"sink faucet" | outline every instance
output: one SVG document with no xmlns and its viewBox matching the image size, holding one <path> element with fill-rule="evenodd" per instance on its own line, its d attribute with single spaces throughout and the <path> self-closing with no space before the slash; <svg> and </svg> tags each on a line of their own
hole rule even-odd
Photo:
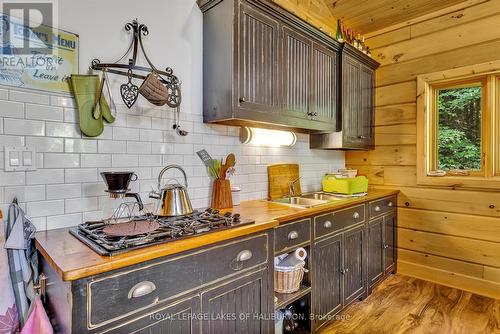
<svg viewBox="0 0 500 334">
<path fill-rule="evenodd" d="M 294 196 L 295 194 L 295 183 L 300 180 L 301 177 L 299 177 L 290 182 L 289 189 L 289 196 L 290 198 Z"/>
</svg>

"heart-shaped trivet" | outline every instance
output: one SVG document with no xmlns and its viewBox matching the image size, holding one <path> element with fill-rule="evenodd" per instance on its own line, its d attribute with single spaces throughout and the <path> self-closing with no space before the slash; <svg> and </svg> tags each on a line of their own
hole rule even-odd
<svg viewBox="0 0 500 334">
<path fill-rule="evenodd" d="M 132 80 L 131 71 L 129 70 L 128 82 L 126 84 L 122 84 L 120 87 L 120 92 L 123 100 L 126 106 L 130 109 L 135 103 L 138 97 L 139 93 L 139 87 L 132 83 Z"/>
</svg>

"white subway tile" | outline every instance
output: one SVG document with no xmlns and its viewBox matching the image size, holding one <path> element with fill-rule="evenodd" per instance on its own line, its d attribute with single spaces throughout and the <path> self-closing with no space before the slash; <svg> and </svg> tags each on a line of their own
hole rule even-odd
<svg viewBox="0 0 500 334">
<path fill-rule="evenodd" d="M 30 147 L 34 147 L 37 152 L 63 152 L 64 150 L 63 144 L 65 139 L 61 138 L 38 137 L 26 137 L 26 146 Z"/>
<path fill-rule="evenodd" d="M 6 172 L 2 170 L 0 170 L 0 186 L 7 186 L 24 185 L 26 180 L 26 177 L 25 172 Z"/>
<path fill-rule="evenodd" d="M 24 107 L 23 103 L 0 100 L 0 117 L 22 118 L 24 118 Z"/>
<path fill-rule="evenodd" d="M 174 153 L 177 154 L 193 154 L 193 144 L 176 144 L 174 147 Z"/>
<path fill-rule="evenodd" d="M 32 217 L 40 217 L 53 215 L 64 214 L 64 200 L 53 200 L 51 201 L 47 201 L 27 202 L 27 214 Z"/>
<path fill-rule="evenodd" d="M 15 101 L 29 103 L 45 104 L 49 104 L 49 96 L 46 92 L 45 94 L 41 93 L 35 93 L 27 92 L 23 91 L 11 90 L 9 95 L 9 99 L 13 101 Z"/>
<path fill-rule="evenodd" d="M 127 151 L 127 143 L 124 141 L 99 140 L 98 140 L 98 152 L 101 153 L 126 153 Z"/>
<path fill-rule="evenodd" d="M 150 154 L 151 152 L 151 143 L 149 142 L 142 142 L 130 141 L 128 142 L 127 143 L 127 153 Z M 118 153 L 120 152 L 115 152 Z"/>
<path fill-rule="evenodd" d="M 138 141 L 140 138 L 140 129 L 129 128 L 121 127 L 113 127 L 113 139 L 116 140 L 127 140 Z"/>
<path fill-rule="evenodd" d="M 174 151 L 174 144 L 170 143 L 151 143 L 152 145 L 152 153 L 155 154 L 172 154 Z"/>
<path fill-rule="evenodd" d="M 81 154 L 81 167 L 111 167 L 112 164 L 111 159 L 111 155 L 109 154 Z"/>
<path fill-rule="evenodd" d="M 28 185 L 41 184 L 51 184 L 64 183 L 64 169 L 39 169 L 35 171 L 30 171 L 26 172 L 26 182 Z"/>
<path fill-rule="evenodd" d="M 83 222 L 91 221 L 95 221 L 103 219 L 103 212 L 101 211 L 90 211 L 86 212 L 83 212 Z"/>
<path fill-rule="evenodd" d="M 46 224 L 47 218 L 45 217 L 30 217 L 29 216 L 30 220 L 35 227 L 36 231 L 43 231 L 47 230 L 47 226 Z"/>
<path fill-rule="evenodd" d="M 70 139 L 66 138 L 65 140 L 64 138 L 64 148 L 65 152 L 84 153 L 96 153 L 97 151 L 97 141 L 92 139 Z"/>
<path fill-rule="evenodd" d="M 0 135 L 3 134 L 3 118 L 0 118 Z"/>
<path fill-rule="evenodd" d="M 79 119 L 78 110 L 73 108 L 64 108 L 63 111 L 63 116 L 64 122 L 71 123 L 78 123 L 79 121 Z"/>
<path fill-rule="evenodd" d="M 50 122 L 46 122 L 46 135 L 52 137 L 64 137 L 81 138 L 81 133 L 78 124 L 68 123 Z"/>
<path fill-rule="evenodd" d="M 32 104 L 26 104 L 26 118 L 29 119 L 43 120 L 54 121 L 63 121 L 63 109 L 60 107 L 42 105 Z"/>
<path fill-rule="evenodd" d="M 74 108 L 75 106 L 75 101 L 72 97 L 66 96 L 58 96 L 54 95 L 50 97 L 50 104 L 55 106 L 64 107 Z"/>
<path fill-rule="evenodd" d="M 0 151 L 4 152 L 4 146 L 24 146 L 25 140 L 24 142 L 24 137 L 20 136 L 0 135 Z M 1 169 L 4 166 L 0 166 Z"/>
<path fill-rule="evenodd" d="M 163 140 L 163 132 L 160 130 L 153 130 L 141 129 L 140 132 L 140 140 L 142 141 L 155 142 L 162 142 Z"/>
<path fill-rule="evenodd" d="M 24 202 L 41 201 L 46 199 L 46 190 L 45 185 L 39 185 L 35 186 L 25 186 L 9 187 L 5 187 L 5 198 L 10 202 L 16 196 L 19 202 Z"/>
<path fill-rule="evenodd" d="M 81 168 L 79 169 L 66 169 L 65 172 L 65 182 L 68 183 L 95 182 L 98 181 L 98 175 L 97 168 Z"/>
<path fill-rule="evenodd" d="M 8 90 L 4 89 L 0 89 L 0 99 L 5 100 L 9 99 L 8 98 Z"/>
<path fill-rule="evenodd" d="M 44 160 L 44 168 L 75 168 L 80 167 L 80 154 L 62 153 L 45 153 Z"/>
<path fill-rule="evenodd" d="M 138 155 L 122 154 L 113 154 L 112 157 L 112 167 L 133 167 L 138 166 Z"/>
<path fill-rule="evenodd" d="M 126 115 L 127 125 L 127 127 L 136 128 L 141 128 L 150 129 L 151 127 L 152 122 L 151 117 L 142 116 L 130 115 Z"/>
<path fill-rule="evenodd" d="M 90 211 L 94 211 L 98 209 L 98 202 L 97 197 L 91 197 L 87 198 L 82 198 L 66 199 L 65 202 L 65 211 L 66 213 L 70 213 Z"/>
<path fill-rule="evenodd" d="M 82 223 L 82 214 L 80 213 L 76 213 L 74 214 L 69 214 L 53 216 L 48 216 L 47 219 L 47 230 L 77 226 L 77 225 Z"/>
<path fill-rule="evenodd" d="M 162 166 L 162 156 L 160 155 L 139 155 L 139 166 Z"/>
<path fill-rule="evenodd" d="M 43 136 L 45 133 L 45 122 L 41 121 L 28 120 L 20 119 L 13 119 L 6 118 L 4 121 L 4 134 L 22 135 Z"/>
<path fill-rule="evenodd" d="M 55 185 L 47 185 L 46 191 L 48 200 L 72 198 L 81 197 L 81 184 L 57 184 Z"/>
<path fill-rule="evenodd" d="M 98 183 L 86 183 L 82 184 L 82 196 L 85 197 L 103 196 L 106 195 L 106 191 L 105 193 L 106 187 L 103 181 Z"/>
</svg>

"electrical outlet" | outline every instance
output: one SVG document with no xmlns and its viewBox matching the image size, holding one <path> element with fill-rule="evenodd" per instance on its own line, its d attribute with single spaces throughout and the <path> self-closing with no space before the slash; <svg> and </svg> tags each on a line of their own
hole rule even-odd
<svg viewBox="0 0 500 334">
<path fill-rule="evenodd" d="M 23 147 L 5 146 L 4 150 L 5 154 L 4 158 L 5 164 L 5 171 L 31 171 L 36 170 L 36 152 L 34 148 L 27 147 Z"/>
</svg>

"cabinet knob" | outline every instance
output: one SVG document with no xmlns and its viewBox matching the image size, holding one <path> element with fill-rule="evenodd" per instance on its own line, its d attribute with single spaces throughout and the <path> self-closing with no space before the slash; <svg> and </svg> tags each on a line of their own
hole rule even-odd
<svg viewBox="0 0 500 334">
<path fill-rule="evenodd" d="M 341 274 L 345 274 L 349 272 L 349 269 L 347 268 L 343 269 L 341 269 L 340 272 Z"/>
<path fill-rule="evenodd" d="M 366 139 L 367 137 L 363 135 L 359 135 L 358 138 L 361 139 Z"/>
<path fill-rule="evenodd" d="M 386 244 L 382 247 L 385 249 L 389 248 L 389 245 Z"/>
<path fill-rule="evenodd" d="M 292 231 L 290 232 L 289 232 L 288 236 L 288 240 L 294 240 L 298 238 L 299 236 L 298 232 L 296 231 Z"/>
<path fill-rule="evenodd" d="M 354 212 L 353 214 L 353 218 L 355 219 L 359 219 L 360 218 L 360 214 L 358 212 Z"/>
<path fill-rule="evenodd" d="M 244 103 L 247 102 L 246 98 L 244 97 L 240 97 L 239 100 L 240 103 Z"/>
<path fill-rule="evenodd" d="M 388 207 L 393 207 L 393 202 L 391 201 L 388 202 Z"/>
<path fill-rule="evenodd" d="M 155 284 L 149 281 L 143 281 L 133 286 L 129 291 L 128 295 L 128 299 L 136 298 L 140 297 L 145 296 L 153 292 L 156 288 Z"/>
<path fill-rule="evenodd" d="M 326 228 L 331 228 L 332 226 L 332 222 L 328 220 L 329 221 L 325 221 L 323 225 L 325 229 Z"/>
<path fill-rule="evenodd" d="M 376 212 L 378 212 L 382 209 L 378 206 L 375 206 L 374 211 Z"/>
</svg>

